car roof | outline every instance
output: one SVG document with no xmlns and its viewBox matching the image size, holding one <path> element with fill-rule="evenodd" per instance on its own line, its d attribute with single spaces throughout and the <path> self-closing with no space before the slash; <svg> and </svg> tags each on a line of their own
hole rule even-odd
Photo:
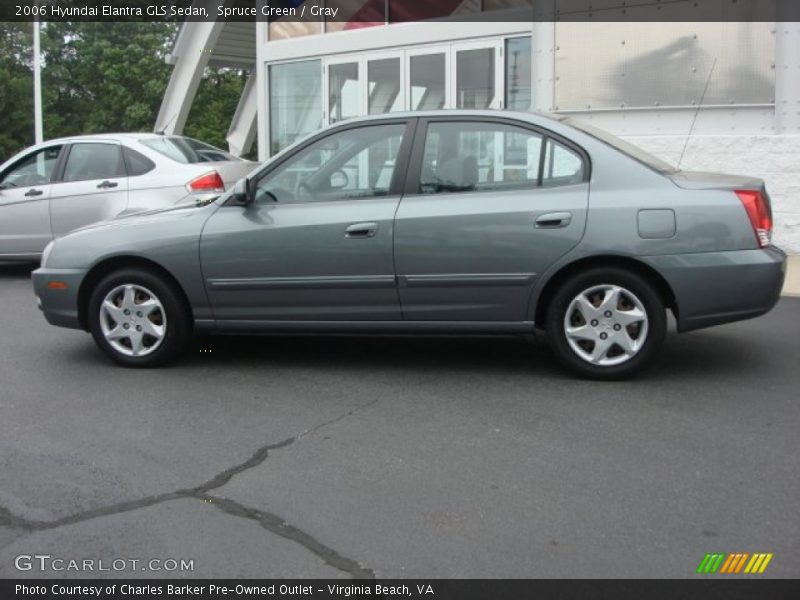
<svg viewBox="0 0 800 600">
<path fill-rule="evenodd" d="M 504 109 L 438 109 L 434 110 L 425 110 L 384 113 L 353 118 L 336 124 L 352 121 L 360 121 L 382 120 L 394 118 L 414 118 L 449 117 L 453 116 L 460 117 L 495 117 L 534 121 L 542 120 L 559 122 L 564 120 L 563 116 L 537 111 L 515 111 Z"/>
<path fill-rule="evenodd" d="M 45 143 L 63 143 L 81 141 L 114 141 L 137 140 L 165 137 L 165 135 L 151 132 L 129 132 L 125 133 L 107 133 L 66 136 L 45 141 Z M 168 137 L 186 137 L 181 135 L 169 135 Z"/>
</svg>

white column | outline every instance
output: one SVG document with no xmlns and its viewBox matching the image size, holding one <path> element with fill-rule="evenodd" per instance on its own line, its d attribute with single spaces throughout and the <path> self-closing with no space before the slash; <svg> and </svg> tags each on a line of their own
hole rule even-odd
<svg viewBox="0 0 800 600">
<path fill-rule="evenodd" d="M 34 95 L 34 117 L 35 143 L 38 144 L 43 141 L 43 126 L 42 103 L 41 78 L 40 36 L 40 22 L 34 19 L 33 24 L 33 71 L 34 87 L 33 91 Z"/>
<path fill-rule="evenodd" d="M 775 83 L 775 128 L 777 133 L 800 133 L 800 23 L 796 22 L 776 22 Z"/>
<path fill-rule="evenodd" d="M 249 151 L 256 134 L 256 120 L 259 106 L 256 87 L 257 79 L 256 71 L 252 70 L 248 77 L 226 137 L 228 144 L 229 152 L 235 156 L 241 156 Z"/>
<path fill-rule="evenodd" d="M 533 99 L 531 108 L 536 111 L 553 111 L 555 96 L 555 21 L 534 21 L 532 25 L 532 93 Z"/>
<path fill-rule="evenodd" d="M 266 48 L 268 40 L 268 22 L 257 21 L 255 25 L 256 47 L 255 81 L 257 106 L 257 144 L 259 161 L 264 161 L 268 158 L 269 138 L 269 120 L 267 96 L 267 70 L 265 65 L 266 55 Z M 260 1 L 257 5 L 260 11 Z"/>
<path fill-rule="evenodd" d="M 211 22 L 186 22 L 181 25 L 180 41 L 174 55 L 175 63 L 156 121 L 154 131 L 177 135 L 182 132 L 205 69 L 224 25 L 225 21 Z"/>
</svg>

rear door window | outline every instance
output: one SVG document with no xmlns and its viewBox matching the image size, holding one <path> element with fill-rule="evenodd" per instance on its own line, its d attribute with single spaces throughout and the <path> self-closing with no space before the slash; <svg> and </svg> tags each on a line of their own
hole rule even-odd
<svg viewBox="0 0 800 600">
<path fill-rule="evenodd" d="M 537 132 L 501 123 L 465 122 L 448 122 L 433 122 L 428 125 L 420 179 L 420 193 L 431 193 L 523 189 L 537 186 L 543 137 Z"/>
<path fill-rule="evenodd" d="M 75 143 L 70 148 L 64 171 L 63 178 L 65 182 L 116 178 L 125 176 L 125 169 L 119 144 L 103 143 Z"/>
</svg>

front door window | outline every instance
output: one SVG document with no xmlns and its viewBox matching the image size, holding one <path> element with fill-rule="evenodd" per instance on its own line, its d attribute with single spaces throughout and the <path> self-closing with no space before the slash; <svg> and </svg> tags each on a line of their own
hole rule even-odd
<svg viewBox="0 0 800 600">
<path fill-rule="evenodd" d="M 361 127 L 338 132 L 316 141 L 290 158 L 261 180 L 257 188 L 257 201 L 261 203 L 277 202 L 288 203 L 327 201 L 384 196 L 389 193 L 399 150 L 406 124 L 400 123 Z"/>
<path fill-rule="evenodd" d="M 50 180 L 62 146 L 52 146 L 32 153 L 20 161 L 0 176 L 0 185 L 5 189 L 10 189 L 16 187 L 27 187 L 48 184 Z"/>
</svg>

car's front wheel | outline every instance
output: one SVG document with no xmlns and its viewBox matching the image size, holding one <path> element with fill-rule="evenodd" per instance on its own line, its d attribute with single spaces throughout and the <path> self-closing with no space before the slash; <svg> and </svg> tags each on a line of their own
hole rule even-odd
<svg viewBox="0 0 800 600">
<path fill-rule="evenodd" d="M 546 329 L 551 346 L 561 361 L 579 375 L 596 379 L 623 379 L 635 374 L 649 363 L 662 344 L 666 333 L 666 314 L 664 304 L 655 288 L 645 279 L 634 273 L 616 268 L 598 268 L 581 273 L 566 282 L 555 294 L 547 313 Z"/>
<path fill-rule="evenodd" d="M 152 272 L 136 268 L 118 270 L 107 276 L 95 287 L 89 300 L 88 311 L 90 330 L 97 345 L 111 358 L 118 363 L 130 367 L 148 367 L 159 366 L 176 358 L 185 347 L 191 333 L 191 322 L 179 293 L 172 284 Z"/>
</svg>

